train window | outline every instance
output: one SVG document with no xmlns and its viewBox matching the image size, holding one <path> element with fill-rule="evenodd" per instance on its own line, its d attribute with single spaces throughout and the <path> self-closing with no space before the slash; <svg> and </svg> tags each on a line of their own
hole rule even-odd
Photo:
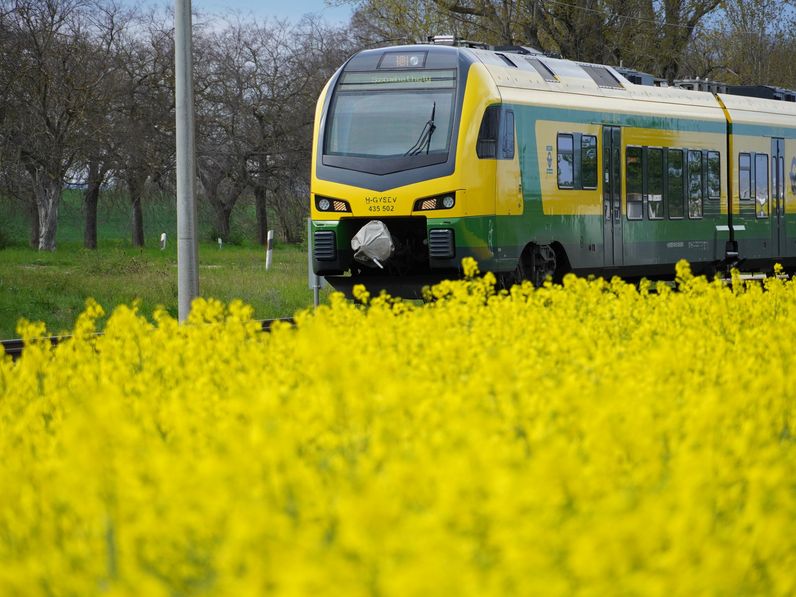
<svg viewBox="0 0 796 597">
<path fill-rule="evenodd" d="M 557 145 L 558 187 L 561 189 L 570 189 L 574 188 L 574 142 L 572 134 L 558 134 L 557 139 Z"/>
<path fill-rule="evenodd" d="M 504 112 L 501 149 L 501 159 L 513 159 L 514 157 L 515 142 L 514 121 L 514 112 L 509 110 Z"/>
<path fill-rule="evenodd" d="M 660 219 L 664 217 L 663 189 L 663 150 L 660 148 L 647 148 L 647 179 L 648 215 L 649 219 Z"/>
<path fill-rule="evenodd" d="M 642 148 L 628 146 L 626 150 L 626 200 L 627 218 L 635 220 L 643 218 L 643 189 Z"/>
<path fill-rule="evenodd" d="M 768 216 L 769 181 L 768 158 L 768 154 L 755 154 L 755 209 L 757 217 L 764 218 Z"/>
<path fill-rule="evenodd" d="M 480 128 L 476 148 L 477 156 L 482 159 L 497 157 L 497 142 L 499 131 L 499 118 L 500 110 L 499 106 L 489 106 L 485 111 Z"/>
<path fill-rule="evenodd" d="M 596 136 L 586 135 L 581 136 L 581 176 L 582 188 L 587 189 L 596 189 L 598 180 L 597 167 L 597 140 Z"/>
<path fill-rule="evenodd" d="M 720 161 L 720 152 L 710 151 L 707 154 L 707 182 L 708 198 L 713 199 L 719 199 L 721 194 Z"/>
<path fill-rule="evenodd" d="M 483 116 L 476 145 L 476 152 L 479 159 L 514 159 L 515 136 L 514 113 L 510 110 L 503 109 L 498 105 L 493 105 L 486 109 Z"/>
<path fill-rule="evenodd" d="M 739 153 L 739 197 L 740 201 L 752 201 L 751 186 L 751 155 L 747 153 Z"/>
<path fill-rule="evenodd" d="M 702 218 L 703 196 L 703 176 L 702 151 L 688 151 L 688 214 L 690 218 Z"/>
<path fill-rule="evenodd" d="M 779 199 L 780 201 L 784 200 L 785 187 L 784 168 L 784 156 L 782 155 L 783 149 L 781 146 L 778 151 L 779 156 L 772 156 L 773 163 L 772 166 L 776 165 L 776 173 L 777 181 L 772 181 L 778 190 L 772 194 L 772 199 Z M 773 197 L 774 193 L 778 193 L 778 197 Z M 782 141 L 778 142 L 782 144 Z"/>
<path fill-rule="evenodd" d="M 683 199 L 684 197 L 684 184 L 683 179 L 684 161 L 683 150 L 679 149 L 667 149 L 667 172 L 666 195 L 665 201 L 668 206 L 670 218 L 682 218 L 684 213 Z"/>
</svg>

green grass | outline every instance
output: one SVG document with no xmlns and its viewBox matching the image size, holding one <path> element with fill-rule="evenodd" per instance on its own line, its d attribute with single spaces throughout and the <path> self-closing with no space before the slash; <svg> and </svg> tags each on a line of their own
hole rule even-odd
<svg viewBox="0 0 796 597">
<path fill-rule="evenodd" d="M 6 248 L 0 248 L 0 339 L 17 338 L 16 325 L 20 318 L 45 322 L 49 332 L 56 334 L 69 331 L 88 298 L 94 298 L 109 312 L 117 305 L 140 301 L 140 311 L 149 316 L 157 306 L 162 306 L 177 317 L 177 277 L 176 224 L 170 202 L 152 203 L 144 207 L 148 246 L 142 249 L 133 248 L 129 241 L 129 209 L 118 199 L 101 201 L 99 219 L 99 248 L 93 252 L 82 248 L 82 217 L 79 192 L 67 192 L 60 209 L 56 252 L 37 252 L 25 245 L 27 237 L 24 219 L 8 202 L 0 207 L 0 221 L 6 240 Z M 201 242 L 199 252 L 199 276 L 200 296 L 225 301 L 241 299 L 255 308 L 255 317 L 265 319 L 291 316 L 298 310 L 312 305 L 313 295 L 307 284 L 307 248 L 276 243 L 271 271 L 265 271 L 265 249 L 251 242 L 244 241 L 237 245 L 227 244 L 221 249 L 215 244 Z M 202 241 L 210 237 L 210 226 L 200 213 L 200 233 Z M 242 237 L 251 224 L 239 215 L 236 223 L 238 234 Z M 170 241 L 163 252 L 157 246 L 161 230 L 167 232 Z M 322 301 L 329 292 L 326 288 L 322 293 Z"/>
<path fill-rule="evenodd" d="M 149 316 L 157 306 L 164 306 L 172 315 L 177 316 L 177 266 L 176 249 L 165 250 L 104 246 L 97 251 L 88 251 L 78 247 L 61 245 L 56 252 L 43 254 L 29 249 L 13 247 L 0 251 L 0 339 L 16 337 L 16 324 L 20 318 L 46 322 L 49 332 L 58 333 L 69 331 L 88 297 L 95 298 L 108 312 L 116 305 L 140 301 L 141 311 Z M 313 295 L 307 284 L 307 262 L 305 249 L 293 246 L 275 247 L 271 271 L 265 272 L 265 249 L 253 246 L 225 246 L 222 250 L 213 245 L 200 245 L 199 264 L 200 296 L 217 298 L 226 302 L 240 298 L 255 308 L 255 317 L 265 319 L 292 316 L 297 310 L 312 305 Z"/>
</svg>

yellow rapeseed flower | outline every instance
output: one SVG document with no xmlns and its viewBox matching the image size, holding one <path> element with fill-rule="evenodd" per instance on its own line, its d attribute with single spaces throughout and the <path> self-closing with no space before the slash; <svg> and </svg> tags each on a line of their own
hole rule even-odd
<svg viewBox="0 0 796 597">
<path fill-rule="evenodd" d="M 355 287 L 356 303 L 334 293 L 327 305 L 295 314 L 296 325 L 278 324 L 265 334 L 247 305 L 198 299 L 183 326 L 161 308 L 147 321 L 135 304 L 114 310 L 101 336 L 94 333 L 103 308 L 91 301 L 76 323 L 73 339 L 51 347 L 43 325 L 20 321 L 19 333 L 29 344 L 19 361 L 0 355 L 0 594 L 5 595 L 308 595 L 796 594 L 795 396 L 796 282 L 779 278 L 749 284 L 734 274 L 730 285 L 694 276 L 686 262 L 677 265 L 677 286 L 566 276 L 561 284 L 521 285 L 497 292 L 493 274 L 480 275 L 472 259 L 463 262 L 464 279 L 427 288 L 427 303 L 417 305 Z"/>
</svg>

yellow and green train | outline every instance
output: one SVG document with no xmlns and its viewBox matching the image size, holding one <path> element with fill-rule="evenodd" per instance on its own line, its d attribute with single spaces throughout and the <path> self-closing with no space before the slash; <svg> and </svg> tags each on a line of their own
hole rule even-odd
<svg viewBox="0 0 796 597">
<path fill-rule="evenodd" d="M 524 278 L 537 282 L 569 272 L 630 277 L 672 275 L 676 261 L 687 258 L 696 272 L 709 272 L 736 260 L 753 269 L 796 265 L 796 103 L 632 83 L 614 68 L 553 58 L 523 50 L 497 50 L 473 47 L 414 45 L 363 51 L 352 57 L 331 79 L 320 96 L 316 113 L 311 180 L 312 260 L 314 272 L 342 289 L 358 282 L 404 295 L 436 280 L 456 274 L 464 256 L 474 257 L 482 268 L 510 280 Z M 360 248 L 372 242 L 379 257 Z"/>
</svg>

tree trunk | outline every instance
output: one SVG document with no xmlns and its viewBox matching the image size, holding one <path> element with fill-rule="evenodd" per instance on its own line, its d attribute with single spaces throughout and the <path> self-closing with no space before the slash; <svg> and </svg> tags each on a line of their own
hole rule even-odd
<svg viewBox="0 0 796 597">
<path fill-rule="evenodd" d="M 88 188 L 84 197 L 85 218 L 84 229 L 84 248 L 89 249 L 97 249 L 97 212 L 99 193 L 99 186 L 95 188 Z"/>
<path fill-rule="evenodd" d="M 131 242 L 134 247 L 144 247 L 144 234 L 142 204 L 143 181 L 134 176 L 128 180 L 128 189 L 130 196 L 132 210 L 131 231 Z"/>
<path fill-rule="evenodd" d="M 282 230 L 285 237 L 285 242 L 291 244 L 296 243 L 300 236 L 295 233 L 300 231 L 300 226 L 298 230 L 293 226 L 291 224 L 291 215 L 289 211 L 289 207 L 283 204 L 284 200 L 283 198 L 282 202 L 277 202 L 276 209 L 276 213 Z"/>
<path fill-rule="evenodd" d="M 301 242 L 301 237 L 296 234 L 296 228 L 289 226 L 284 228 L 285 242 L 289 244 L 297 244 Z"/>
<path fill-rule="evenodd" d="M 215 230 L 219 237 L 226 243 L 230 237 L 230 229 L 231 209 L 222 203 L 218 202 L 211 203 L 213 207 L 215 216 Z"/>
<path fill-rule="evenodd" d="M 143 216 L 142 209 L 141 198 L 140 195 L 132 200 L 132 236 L 131 240 L 134 247 L 144 247 L 144 241 Z"/>
<path fill-rule="evenodd" d="M 97 211 L 100 188 L 103 176 L 101 174 L 99 166 L 92 162 L 89 166 L 88 186 L 84 195 L 84 208 L 85 212 L 84 233 L 84 247 L 88 249 L 97 249 Z"/>
<path fill-rule="evenodd" d="M 62 187 L 62 179 L 55 179 L 37 172 L 33 175 L 38 224 L 38 233 L 37 246 L 38 250 L 54 251 L 56 247 L 56 238 L 58 209 Z"/>
<path fill-rule="evenodd" d="M 30 220 L 30 229 L 29 244 L 32 249 L 38 249 L 39 229 L 39 222 L 38 209 L 36 205 L 35 199 L 31 198 L 28 204 L 28 209 Z"/>
<path fill-rule="evenodd" d="M 225 213 L 225 206 L 222 198 L 219 192 L 219 188 L 223 179 L 218 170 L 211 170 L 208 174 L 200 168 L 198 175 L 204 189 L 206 198 L 213 211 L 215 223 L 213 231 L 211 231 L 225 242 L 229 240 L 230 225 L 229 224 L 229 212 Z"/>
<path fill-rule="evenodd" d="M 257 241 L 260 245 L 265 246 L 267 242 L 268 221 L 266 207 L 267 207 L 266 198 L 266 188 L 260 185 L 256 185 L 254 188 L 256 213 Z"/>
</svg>

